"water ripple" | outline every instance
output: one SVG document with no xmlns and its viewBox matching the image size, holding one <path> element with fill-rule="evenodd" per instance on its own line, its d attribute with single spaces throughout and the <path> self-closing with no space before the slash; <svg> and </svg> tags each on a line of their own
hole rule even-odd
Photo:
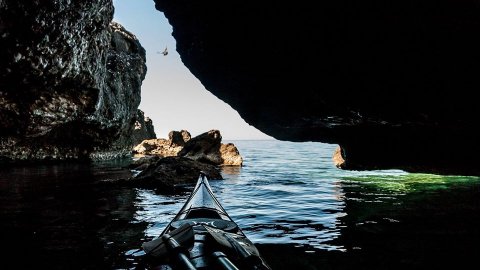
<svg viewBox="0 0 480 270">
<path fill-rule="evenodd" d="M 428 190 L 433 184 L 437 190 L 446 184 L 445 177 L 409 174 L 399 170 L 368 171 L 364 172 L 339 170 L 334 167 L 331 157 L 336 145 L 317 143 L 295 143 L 275 141 L 234 141 L 245 160 L 242 168 L 235 167 L 224 167 L 222 174 L 226 180 L 215 180 L 210 182 L 213 190 L 224 207 L 252 241 L 258 244 L 292 244 L 320 249 L 345 251 L 345 248 L 334 241 L 341 235 L 341 229 L 345 228 L 346 204 L 354 205 L 360 203 L 377 207 L 386 207 L 402 204 L 401 198 L 409 192 L 416 190 L 421 186 L 423 191 Z M 141 190 L 139 194 L 138 206 L 142 209 L 137 214 L 137 219 L 151 224 L 145 232 L 150 237 L 156 237 L 181 207 L 187 195 L 168 197 Z M 358 225 L 375 225 L 373 222 L 392 223 L 401 222 L 387 215 L 373 220 L 364 219 Z M 362 219 L 364 214 L 355 213 L 357 219 Z M 456 182 L 472 180 L 459 178 Z"/>
</svg>

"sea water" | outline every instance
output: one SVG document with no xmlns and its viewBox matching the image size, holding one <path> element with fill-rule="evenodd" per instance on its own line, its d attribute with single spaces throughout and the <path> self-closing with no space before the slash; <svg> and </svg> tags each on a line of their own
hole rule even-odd
<svg viewBox="0 0 480 270">
<path fill-rule="evenodd" d="M 261 253 L 274 269 L 408 269 L 461 268 L 474 262 L 479 253 L 480 227 L 480 177 L 475 177 L 414 174 L 398 170 L 370 171 L 344 171 L 334 167 L 332 157 L 336 145 L 310 142 L 298 143 L 271 140 L 267 141 L 231 141 L 236 145 L 244 159 L 243 167 L 222 167 L 223 180 L 210 180 L 212 189 L 228 213 L 259 248 Z M 100 184 L 111 180 L 130 177 L 132 173 L 124 167 L 130 160 L 90 164 L 65 164 L 0 168 L 0 234 L 4 249 L 0 256 L 3 269 L 43 268 L 58 269 L 132 269 L 138 263 L 131 255 L 142 243 L 158 236 L 184 203 L 189 194 L 162 195 L 150 190 Z"/>
</svg>

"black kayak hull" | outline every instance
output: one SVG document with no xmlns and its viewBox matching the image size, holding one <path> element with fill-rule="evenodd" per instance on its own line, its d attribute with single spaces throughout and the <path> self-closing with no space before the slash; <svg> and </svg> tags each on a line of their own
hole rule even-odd
<svg viewBox="0 0 480 270">
<path fill-rule="evenodd" d="M 246 236 L 239 227 L 230 217 L 215 196 L 208 182 L 206 174 L 201 173 L 195 187 L 182 208 L 157 239 L 143 244 L 141 248 L 145 251 L 148 264 L 151 269 L 251 269 L 271 269 L 260 255 L 256 247 Z"/>
</svg>

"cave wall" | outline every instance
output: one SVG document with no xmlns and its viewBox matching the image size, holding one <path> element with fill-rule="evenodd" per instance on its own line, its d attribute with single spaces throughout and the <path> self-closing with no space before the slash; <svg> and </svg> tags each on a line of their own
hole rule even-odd
<svg viewBox="0 0 480 270">
<path fill-rule="evenodd" d="M 479 132 L 477 128 L 479 109 L 475 95 L 479 85 L 480 57 L 478 32 L 480 25 L 480 8 L 477 1 L 430 0 L 358 1 L 351 0 L 289 3 L 270 1 L 234 1 L 212 2 L 155 0 L 157 9 L 164 12 L 173 27 L 173 32 L 182 61 L 210 92 L 230 104 L 249 123 L 277 139 L 296 141 L 316 141 L 340 144 L 339 168 L 361 170 L 397 168 L 412 171 L 479 175 L 477 151 Z M 31 0 L 25 1 L 1 0 L 0 8 L 0 160 L 33 160 L 83 158 L 103 159 L 125 155 L 135 139 L 130 136 L 137 120 L 137 108 L 140 101 L 140 86 L 146 71 L 144 50 L 134 35 L 111 21 L 113 14 L 112 1 Z"/>
<path fill-rule="evenodd" d="M 479 111 L 475 95 L 479 88 L 480 60 L 480 41 L 478 34 L 480 27 L 480 6 L 478 1 L 426 0 L 360 1 L 356 0 L 279 2 L 275 1 L 217 1 L 155 0 L 157 9 L 165 14 L 173 28 L 173 35 L 177 42 L 177 49 L 184 63 L 209 91 L 232 106 L 250 124 L 279 140 L 302 141 L 314 141 L 339 144 L 342 163 L 337 164 L 340 168 L 358 170 L 397 168 L 415 172 L 479 175 L 478 140 L 480 134 L 477 128 Z"/>
<path fill-rule="evenodd" d="M 114 8 L 111 0 L 88 1 L 84 0 L 41 0 L 23 1 L 1 0 L 0 5 L 0 92 L 0 161 L 39 160 L 90 159 L 107 159 L 123 156 L 130 153 L 131 147 L 134 143 L 130 135 L 134 128 L 140 97 L 140 87 L 146 73 L 145 52 L 136 37 L 118 24 L 112 22 Z"/>
</svg>

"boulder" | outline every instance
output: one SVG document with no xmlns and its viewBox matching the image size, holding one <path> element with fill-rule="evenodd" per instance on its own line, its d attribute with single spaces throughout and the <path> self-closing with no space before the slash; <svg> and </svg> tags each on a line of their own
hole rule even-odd
<svg viewBox="0 0 480 270">
<path fill-rule="evenodd" d="M 170 131 L 168 135 L 170 141 L 172 145 L 179 146 L 184 146 L 186 142 L 190 140 L 191 139 L 191 135 L 188 131 L 184 130 L 180 130 L 182 131 Z"/>
<path fill-rule="evenodd" d="M 157 155 L 162 157 L 177 156 L 178 152 L 180 152 L 183 147 L 172 143 L 172 141 L 165 139 L 159 138 L 161 139 L 155 139 L 145 140 L 133 148 L 133 153 L 141 155 Z"/>
<path fill-rule="evenodd" d="M 157 155 L 162 157 L 175 156 L 180 152 L 184 145 L 186 141 L 190 140 L 191 137 L 189 132 L 185 130 L 179 131 L 173 131 L 169 132 L 169 139 L 153 139 L 145 140 L 140 143 L 133 148 L 133 153 L 141 155 Z"/>
<path fill-rule="evenodd" d="M 220 156 L 222 160 L 222 165 L 237 166 L 242 166 L 243 164 L 243 159 L 235 145 L 232 143 L 229 143 L 225 144 L 221 144 L 220 149 Z"/>
<path fill-rule="evenodd" d="M 231 165 L 242 166 L 243 160 L 237 148 L 232 143 L 225 145 L 221 143 L 222 137 L 219 130 L 211 130 L 195 137 L 188 141 L 178 155 L 202 162 L 217 165 Z"/>
</svg>

